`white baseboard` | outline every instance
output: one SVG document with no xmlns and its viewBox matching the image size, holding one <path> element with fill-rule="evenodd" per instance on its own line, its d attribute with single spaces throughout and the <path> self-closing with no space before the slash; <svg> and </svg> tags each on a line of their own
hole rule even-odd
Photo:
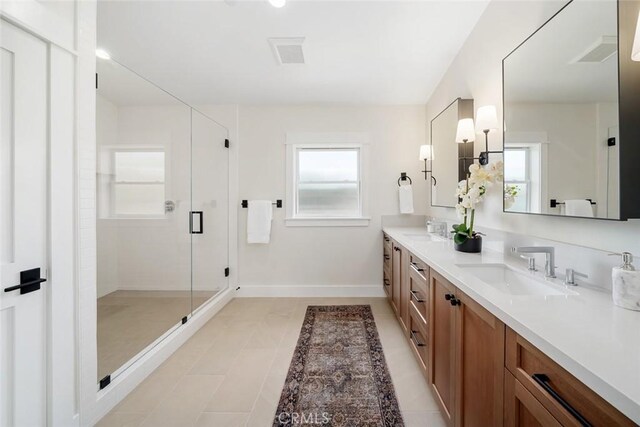
<svg viewBox="0 0 640 427">
<path fill-rule="evenodd" d="M 378 285 L 301 285 L 297 286 L 293 285 L 259 285 L 241 285 L 236 296 L 239 297 L 384 297 L 385 295 L 382 284 Z"/>
<path fill-rule="evenodd" d="M 170 334 L 138 359 L 134 363 L 112 380 L 110 384 L 103 390 L 98 392 L 98 396 L 96 404 L 95 419 L 91 425 L 95 424 L 122 400 L 150 374 L 168 358 L 231 300 L 235 297 L 236 291 L 230 288 L 222 292 L 202 306 L 190 317 L 188 321 L 177 330 Z"/>
</svg>

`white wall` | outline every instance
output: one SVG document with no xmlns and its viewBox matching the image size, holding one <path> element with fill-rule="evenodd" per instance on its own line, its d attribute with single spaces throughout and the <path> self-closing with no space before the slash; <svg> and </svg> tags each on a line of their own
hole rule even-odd
<svg viewBox="0 0 640 427">
<path fill-rule="evenodd" d="M 559 1 L 520 1 L 516 2 L 492 1 L 427 103 L 428 119 L 432 118 L 456 97 L 473 98 L 476 109 L 484 105 L 497 105 L 500 122 L 502 118 L 502 59 L 557 11 L 564 3 Z M 637 238 L 640 228 L 640 221 L 619 222 L 588 219 L 577 219 L 502 213 L 502 193 L 499 187 L 493 187 L 476 216 L 476 224 L 506 231 L 525 233 L 535 236 L 611 251 L 629 251 L 640 254 L 640 242 Z M 444 218 L 455 219 L 454 209 L 430 208 L 428 214 Z M 502 134 L 493 131 L 489 136 L 490 149 L 499 150 L 502 146 Z M 479 144 L 476 149 L 476 155 L 481 149 Z"/>
<path fill-rule="evenodd" d="M 414 205 L 417 213 L 425 213 L 427 198 L 427 182 L 421 172 L 423 163 L 418 160 L 419 146 L 425 142 L 426 122 L 424 106 L 382 106 L 378 107 L 334 106 L 240 106 L 239 111 L 240 152 L 239 157 L 239 199 L 285 199 L 285 138 L 287 133 L 304 132 L 363 132 L 368 134 L 370 141 L 368 166 L 370 179 L 369 210 L 371 221 L 368 227 L 286 227 L 284 223 L 285 209 L 275 209 L 270 245 L 247 245 L 246 240 L 246 209 L 239 209 L 239 256 L 241 293 L 252 295 L 301 295 L 354 292 L 381 292 L 381 215 L 398 214 L 397 180 L 401 172 L 407 172 L 414 184 Z"/>
</svg>

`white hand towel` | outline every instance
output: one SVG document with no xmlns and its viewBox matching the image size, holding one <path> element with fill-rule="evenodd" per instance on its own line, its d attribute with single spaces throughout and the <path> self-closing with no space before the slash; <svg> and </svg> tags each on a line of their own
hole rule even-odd
<svg viewBox="0 0 640 427">
<path fill-rule="evenodd" d="M 399 199 L 400 213 L 405 214 L 411 214 L 414 212 L 412 186 L 410 185 L 400 185 L 399 188 Z"/>
<path fill-rule="evenodd" d="M 271 201 L 259 200 L 252 200 L 248 202 L 247 231 L 247 242 L 250 244 L 256 243 L 267 244 L 270 242 L 270 235 L 273 209 Z"/>
<path fill-rule="evenodd" d="M 594 216 L 592 207 L 590 201 L 583 199 L 578 199 L 576 200 L 565 200 L 565 215 L 570 216 L 592 217 Z"/>
</svg>

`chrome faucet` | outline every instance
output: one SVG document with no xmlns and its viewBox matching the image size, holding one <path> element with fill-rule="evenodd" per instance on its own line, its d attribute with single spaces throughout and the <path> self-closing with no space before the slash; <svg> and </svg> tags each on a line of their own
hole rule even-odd
<svg viewBox="0 0 640 427">
<path fill-rule="evenodd" d="M 428 223 L 427 228 L 429 232 L 432 232 L 437 234 L 443 237 L 447 237 L 448 233 L 447 232 L 447 222 L 443 221 L 435 220 L 430 220 Z"/>
<path fill-rule="evenodd" d="M 555 263 L 555 248 L 548 246 L 532 246 L 530 247 L 514 247 L 510 250 L 515 253 L 545 253 L 545 277 L 550 278 L 556 278 L 555 271 L 556 268 Z M 529 265 L 530 267 L 532 265 L 530 260 Z"/>
</svg>

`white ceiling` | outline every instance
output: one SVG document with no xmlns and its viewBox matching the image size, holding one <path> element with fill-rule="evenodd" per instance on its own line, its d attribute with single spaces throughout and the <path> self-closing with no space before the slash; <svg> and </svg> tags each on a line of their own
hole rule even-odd
<svg viewBox="0 0 640 427">
<path fill-rule="evenodd" d="M 618 80 L 617 53 L 601 63 L 572 63 L 575 59 L 587 51 L 601 36 L 617 36 L 617 2 L 613 0 L 575 0 L 508 57 L 504 62 L 505 82 L 504 92 L 506 102 L 588 103 L 597 102 L 616 102 L 618 98 Z"/>
<path fill-rule="evenodd" d="M 421 104 L 427 101 L 487 5 L 488 0 L 454 1 L 312 1 L 290 0 L 284 8 L 276 9 L 264 1 L 120 1 L 100 0 L 98 6 L 98 45 L 111 53 L 118 61 L 190 103 L 287 104 L 311 103 L 354 104 Z M 268 41 L 272 37 L 305 37 L 304 52 L 306 65 L 278 65 Z"/>
</svg>

